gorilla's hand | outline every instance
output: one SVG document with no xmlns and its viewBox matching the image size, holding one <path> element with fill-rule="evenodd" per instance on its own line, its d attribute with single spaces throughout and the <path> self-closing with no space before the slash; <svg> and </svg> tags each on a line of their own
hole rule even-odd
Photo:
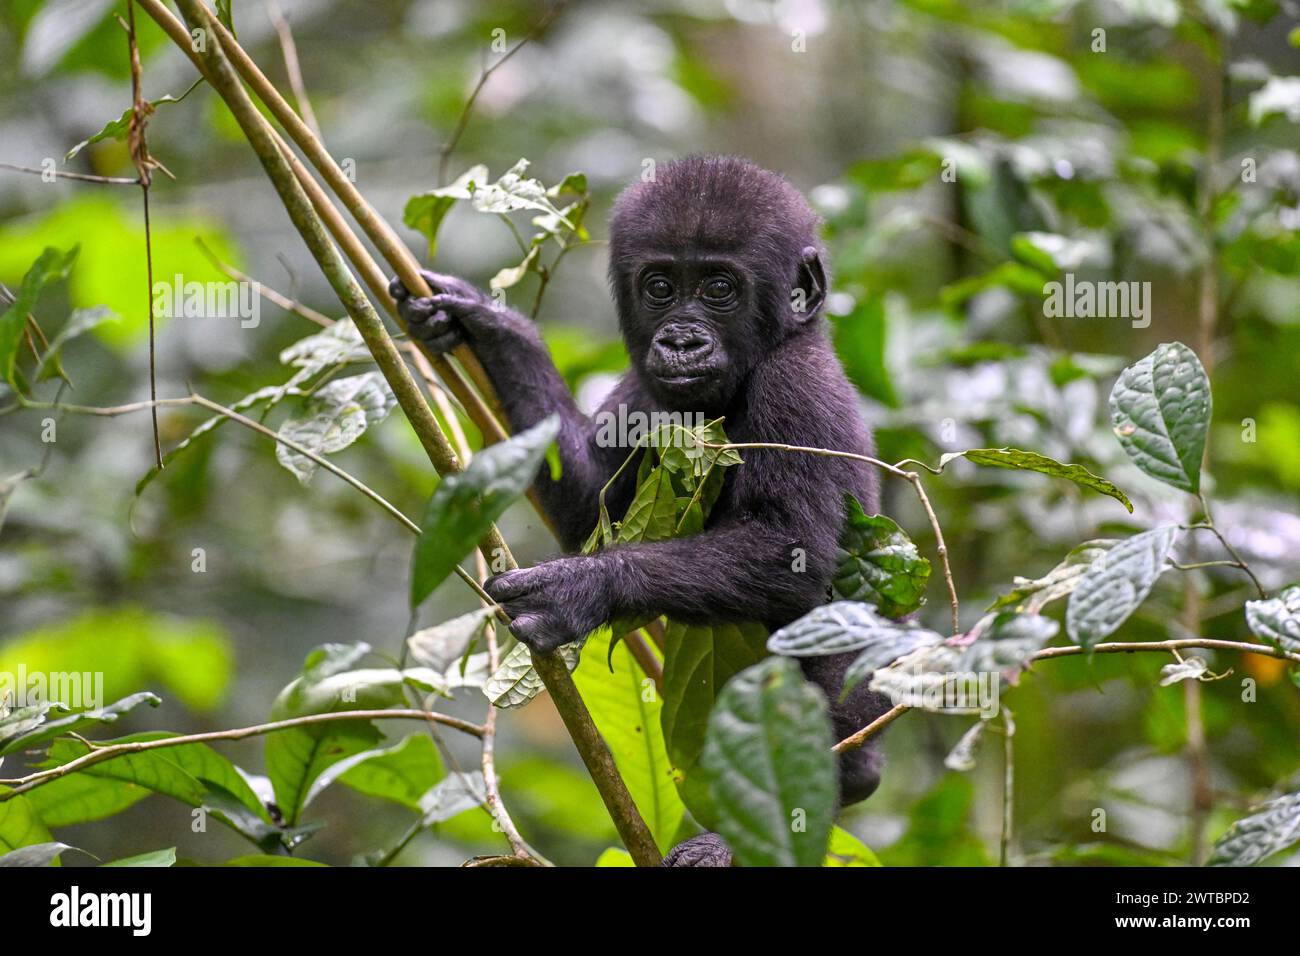
<svg viewBox="0 0 1300 956">
<path fill-rule="evenodd" d="M 389 290 L 397 304 L 399 313 L 407 325 L 411 336 L 424 344 L 435 354 L 442 354 L 473 338 L 473 330 L 491 321 L 496 307 L 491 298 L 470 283 L 457 277 L 421 270 L 421 274 L 434 294 L 430 297 L 413 297 L 397 276 L 390 281 Z"/>
<path fill-rule="evenodd" d="M 682 842 L 672 849 L 665 857 L 662 865 L 666 867 L 730 867 L 732 863 L 732 854 L 724 841 L 716 833 L 705 833 Z"/>
<path fill-rule="evenodd" d="M 580 639 L 607 621 L 610 615 L 609 589 L 602 562 L 596 557 L 569 557 L 548 561 L 531 568 L 509 571 L 490 578 L 484 586 L 489 595 L 500 604 L 512 619 L 511 632 L 534 652 L 550 654 L 562 645 Z"/>
</svg>

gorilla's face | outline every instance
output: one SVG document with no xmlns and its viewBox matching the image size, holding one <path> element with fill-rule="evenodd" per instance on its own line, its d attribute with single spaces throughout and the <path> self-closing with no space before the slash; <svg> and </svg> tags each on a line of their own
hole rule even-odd
<svg viewBox="0 0 1300 956">
<path fill-rule="evenodd" d="M 752 364 L 752 356 L 757 354 L 754 283 L 741 257 L 723 254 L 681 254 L 674 256 L 649 256 L 627 277 L 623 300 L 627 308 L 623 324 L 631 355 L 642 372 L 646 385 L 667 407 L 704 410 L 725 405 Z"/>
</svg>

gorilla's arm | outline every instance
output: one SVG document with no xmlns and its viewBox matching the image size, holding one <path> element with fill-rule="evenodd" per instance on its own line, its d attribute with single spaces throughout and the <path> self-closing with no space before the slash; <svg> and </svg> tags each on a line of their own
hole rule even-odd
<svg viewBox="0 0 1300 956">
<path fill-rule="evenodd" d="M 397 278 L 389 287 L 412 336 L 440 355 L 463 343 L 469 345 L 484 368 L 500 400 L 512 433 L 525 430 L 555 413 L 562 423 L 557 440 L 563 470 L 559 480 L 552 480 L 548 468 L 543 466 L 535 483 L 543 508 L 556 527 L 566 551 L 577 550 L 595 523 L 599 492 L 627 451 L 600 447 L 594 442 L 595 428 L 592 420 L 579 409 L 542 340 L 535 324 L 515 311 L 497 303 L 468 282 L 453 276 L 421 271 L 435 294 L 430 298 L 412 298 Z M 616 409 L 621 402 L 635 408 L 643 402 L 633 381 L 626 378 L 604 402 L 604 409 Z"/>
<path fill-rule="evenodd" d="M 873 507 L 874 487 L 855 462 L 750 448 L 742 452 L 744 463 L 728 475 L 727 506 L 702 533 L 681 539 L 614 547 L 591 556 L 562 558 L 493 578 L 487 588 L 514 619 L 513 631 L 521 639 L 544 652 L 578 638 L 611 617 L 668 616 L 685 622 L 758 621 L 773 627 L 788 622 L 824 600 L 843 517 L 843 489 L 856 489 L 865 506 Z M 802 393 L 821 387 L 811 373 L 819 360 L 793 346 L 775 350 L 751 376 L 748 407 L 735 409 L 727 427 L 735 440 L 811 443 L 829 447 L 861 447 L 848 436 L 835 434 L 836 424 L 854 418 L 826 408 L 824 397 Z"/>
</svg>

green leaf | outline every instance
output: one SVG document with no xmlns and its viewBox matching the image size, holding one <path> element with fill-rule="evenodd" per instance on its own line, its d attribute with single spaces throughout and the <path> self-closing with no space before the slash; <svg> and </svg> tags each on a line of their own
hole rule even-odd
<svg viewBox="0 0 1300 956">
<path fill-rule="evenodd" d="M 470 199 L 475 188 L 486 183 L 490 174 L 486 165 L 476 165 L 468 170 L 450 185 L 414 196 L 406 204 L 403 215 L 404 224 L 422 233 L 429 240 L 429 254 L 432 259 L 436 254 L 437 234 L 443 219 L 458 199 Z"/>
<path fill-rule="evenodd" d="M 52 720 L 44 720 L 24 733 L 11 737 L 6 736 L 6 720 L 0 720 L 0 756 L 22 749 L 29 749 L 54 737 L 66 734 L 80 733 L 92 725 L 113 723 L 122 715 L 145 703 L 153 707 L 159 707 L 162 699 L 149 692 L 139 692 L 102 708 L 85 711 Z"/>
<path fill-rule="evenodd" d="M 1212 866 L 1251 866 L 1300 841 L 1300 792 L 1294 792 L 1268 802 L 1251 815 L 1237 821 L 1216 841 L 1206 865 Z"/>
<path fill-rule="evenodd" d="M 619 772 L 662 852 L 671 847 L 683 816 L 684 806 L 673 782 L 672 766 L 667 753 L 660 721 L 663 704 L 652 681 L 642 671 L 625 645 L 620 643 L 610 651 L 611 632 L 605 627 L 591 637 L 584 648 L 582 662 L 574 673 L 574 680 L 598 730 L 611 751 Z"/>
<path fill-rule="evenodd" d="M 530 162 L 522 158 L 494 183 L 472 185 L 471 189 L 473 206 L 482 213 L 503 214 L 522 209 L 533 209 L 556 217 L 572 231 L 576 231 L 572 223 L 564 217 L 548 196 L 545 186 L 538 180 L 523 176 Z"/>
<path fill-rule="evenodd" d="M 559 433 L 559 418 L 553 416 L 535 426 L 477 453 L 462 472 L 447 476 L 435 489 L 428 503 L 413 552 L 410 597 L 411 608 L 417 608 L 454 569 L 457 563 L 472 550 L 511 503 L 523 495 L 536 478 L 547 449 Z"/>
<path fill-rule="evenodd" d="M 65 381 L 69 380 L 63 369 L 60 357 L 61 349 L 66 343 L 105 322 L 110 321 L 120 321 L 120 317 L 107 308 L 101 306 L 95 308 L 75 310 L 65 324 L 50 342 L 40 359 L 33 374 L 33 380 L 38 382 L 56 376 Z"/>
<path fill-rule="evenodd" d="M 899 403 L 886 357 L 888 325 L 883 296 L 876 295 L 860 298 L 848 314 L 832 316 L 830 326 L 835 349 L 851 382 L 864 394 L 894 409 Z"/>
<path fill-rule="evenodd" d="M 541 243 L 533 243 L 519 264 L 499 270 L 489 281 L 489 287 L 493 290 L 501 290 L 513 287 L 525 277 L 530 271 L 537 272 L 540 261 Z"/>
<path fill-rule="evenodd" d="M 390 708 L 403 701 L 404 673 L 393 668 L 348 670 L 370 651 L 365 642 L 350 644 L 326 644 L 311 651 L 304 662 L 303 673 L 281 691 L 271 709 L 272 720 L 345 710 Z M 332 765 L 348 757 L 374 749 L 382 736 L 370 721 L 350 720 L 286 729 L 268 737 L 265 749 L 266 768 L 283 818 L 291 826 L 297 824 L 312 783 Z"/>
<path fill-rule="evenodd" d="M 604 850 L 595 863 L 595 867 L 635 867 L 635 863 L 628 852 L 620 848 L 611 847 Z"/>
<path fill-rule="evenodd" d="M 336 780 L 365 795 L 392 801 L 412 809 L 419 809 L 421 797 L 444 776 L 442 760 L 432 739 L 426 732 L 414 732 L 394 746 L 363 752 L 335 763 L 314 781 L 304 802 L 308 804 L 324 789 Z"/>
<path fill-rule="evenodd" d="M 1165 526 L 1141 533 L 1120 542 L 1094 560 L 1077 584 L 1069 599 L 1066 616 L 1067 630 L 1071 640 L 1089 650 L 1119 627 L 1146 598 L 1155 582 L 1167 567 L 1168 554 L 1178 534 L 1177 526 Z"/>
<path fill-rule="evenodd" d="M 1275 598 L 1249 601 L 1245 605 L 1245 613 L 1249 627 L 1256 636 L 1284 651 L 1300 654 L 1300 585 L 1292 585 L 1282 590 Z"/>
<path fill-rule="evenodd" d="M 486 798 L 486 787 L 483 775 L 479 769 L 469 772 L 453 772 L 436 784 L 420 798 L 419 804 L 422 814 L 422 825 L 429 826 L 444 822 L 468 810 L 484 805 Z"/>
<path fill-rule="evenodd" d="M 100 131 L 73 146 L 64 156 L 64 162 L 70 161 L 87 146 L 110 138 L 119 141 L 125 140 L 128 134 L 134 107 L 127 107 L 120 116 L 106 123 Z M 199 79 L 179 96 L 165 95 L 153 101 L 145 101 L 143 105 L 146 116 L 155 112 L 159 105 L 179 103 L 203 80 Z M 218 7 L 226 6 L 228 15 L 229 0 L 219 0 Z"/>
<path fill-rule="evenodd" d="M 254 814 L 265 818 L 265 811 L 260 801 L 236 766 L 213 748 L 203 743 L 188 743 L 174 746 L 127 754 L 88 766 L 75 773 L 123 781 L 168 796 L 195 807 L 204 805 L 207 789 L 217 787 Z M 60 739 L 51 744 L 48 761 L 42 767 L 60 766 L 89 752 L 85 743 L 75 739 Z M 178 736 L 172 733 L 155 731 L 132 735 L 107 741 L 96 741 L 99 746 L 162 739 Z"/>
<path fill-rule="evenodd" d="M 282 350 L 279 355 L 280 363 L 301 369 L 302 375 L 294 377 L 299 380 L 307 379 L 330 366 L 371 360 L 372 356 L 355 324 L 350 318 L 338 320 L 326 329 L 303 338 Z"/>
<path fill-rule="evenodd" d="M 151 791 L 125 781 L 94 776 L 84 773 L 74 773 L 48 782 L 29 792 L 26 797 L 31 807 L 47 827 L 56 828 L 101 820 L 120 812 L 149 797 Z"/>
<path fill-rule="evenodd" d="M 176 851 L 175 847 L 163 849 L 136 855 L 102 864 L 104 867 L 123 868 L 166 868 L 174 866 L 176 862 Z"/>
<path fill-rule="evenodd" d="M 724 688 L 710 717 L 701 761 L 718 817 L 716 828 L 732 850 L 735 861 L 744 866 L 820 866 L 826 855 L 837 802 L 837 768 L 830 748 L 833 742 L 825 697 L 804 680 L 795 661 L 775 656 L 751 667 L 732 679 Z"/>
<path fill-rule="evenodd" d="M 840 693 L 840 700 L 845 699 L 857 685 L 876 671 L 911 653 L 919 648 L 936 645 L 942 642 L 942 636 L 935 632 L 915 626 L 891 630 L 881 629 L 871 643 L 863 649 L 846 670 Z"/>
<path fill-rule="evenodd" d="M 544 688 L 544 683 L 532 665 L 530 651 L 526 645 L 518 642 L 502 660 L 497 670 L 489 676 L 482 689 L 493 706 L 502 709 L 521 707 L 536 697 Z M 571 672 L 577 667 L 581 650 L 581 642 L 572 642 L 561 647 L 558 652 Z"/>
<path fill-rule="evenodd" d="M 1201 466 L 1211 414 L 1210 382 L 1196 354 L 1182 343 L 1162 343 L 1156 350 L 1122 372 L 1110 395 L 1110 405 L 1113 430 L 1125 452 L 1142 471 L 1174 487 L 1195 494 L 1199 492 Z"/>
<path fill-rule="evenodd" d="M 990 611 L 1006 608 L 1011 608 L 1024 613 L 1039 613 L 1048 603 L 1070 595 L 1093 562 L 1112 548 L 1116 539 L 1092 539 L 1076 546 L 1068 552 L 1064 559 L 1043 577 L 1033 580 L 1017 576 L 1013 580 L 1013 588 L 1009 593 L 1000 596 L 988 607 Z"/>
<path fill-rule="evenodd" d="M 984 617 L 960 642 L 922 645 L 890 666 L 875 670 L 870 685 L 871 690 L 884 694 L 895 704 L 933 711 L 977 713 L 990 718 L 996 711 L 997 697 L 989 698 L 981 675 L 1000 674 L 1012 682 L 1040 648 L 1058 632 L 1059 624 L 1051 619 L 1037 615 L 1004 613 Z"/>
<path fill-rule="evenodd" d="M 1066 479 L 1086 488 L 1114 498 L 1122 503 L 1131 514 L 1133 510 L 1132 502 L 1120 489 L 1107 479 L 1093 474 L 1080 465 L 1062 463 L 1034 452 L 1007 447 L 999 448 L 980 448 L 946 454 L 941 457 L 939 464 L 940 470 L 956 458 L 963 457 L 975 464 L 1014 470 L 1026 470 Z"/>
<path fill-rule="evenodd" d="M 41 293 L 46 287 L 67 277 L 78 255 L 79 246 L 74 246 L 66 252 L 47 247 L 25 275 L 20 288 L 13 302 L 0 313 L 0 373 L 15 391 L 20 391 L 16 375 L 16 360 L 28 314 L 33 311 Z"/>
<path fill-rule="evenodd" d="M 856 837 L 839 826 L 834 826 L 831 830 L 827 854 L 822 865 L 826 867 L 878 867 L 882 865 L 875 853 Z"/>
<path fill-rule="evenodd" d="M 768 650 L 776 654 L 795 657 L 812 657 L 855 651 L 889 642 L 907 643 L 912 635 L 932 633 L 910 623 L 901 623 L 885 617 L 871 604 L 852 601 L 837 601 L 816 608 L 772 634 L 767 643 Z"/>
<path fill-rule="evenodd" d="M 664 702 L 660 720 L 668 753 L 672 761 L 681 797 L 693 816 L 705 826 L 712 826 L 713 813 L 707 781 L 696 771 L 705 740 L 705 729 L 718 692 L 736 674 L 766 657 L 767 630 L 758 624 L 687 625 L 669 620 L 666 625 L 663 685 Z"/>
<path fill-rule="evenodd" d="M 50 834 L 23 795 L 16 795 L 0 803 L 0 852 L 6 852 L 34 844 L 51 842 Z M 11 788 L 0 786 L 0 795 L 9 793 Z"/>
<path fill-rule="evenodd" d="M 289 419 L 280 426 L 279 435 L 300 445 L 320 456 L 339 452 L 354 443 L 370 427 L 383 421 L 396 405 L 396 399 L 380 371 L 372 371 L 360 375 L 334 380 L 317 390 L 307 402 L 307 411 L 312 417 L 303 420 Z M 276 443 L 275 450 L 277 460 L 304 484 L 309 483 L 318 466 L 315 461 L 282 443 Z"/>
<path fill-rule="evenodd" d="M 846 522 L 841 535 L 837 557 L 838 568 L 832 583 L 836 595 L 847 600 L 872 603 L 889 617 L 902 617 L 916 610 L 925 603 L 924 593 L 930 573 L 930 561 L 920 556 L 915 545 L 893 520 L 883 515 L 867 516 L 856 498 L 846 494 Z"/>
<path fill-rule="evenodd" d="M 417 631 L 407 639 L 410 659 L 437 672 L 445 672 L 457 662 L 463 660 L 477 641 L 484 633 L 495 612 L 493 608 L 480 608 L 437 625 Z"/>
<path fill-rule="evenodd" d="M 68 844 L 57 842 L 46 842 L 22 847 L 0 855 L 0 868 L 13 867 L 42 867 L 47 866 L 56 861 L 65 850 L 76 849 Z"/>
</svg>

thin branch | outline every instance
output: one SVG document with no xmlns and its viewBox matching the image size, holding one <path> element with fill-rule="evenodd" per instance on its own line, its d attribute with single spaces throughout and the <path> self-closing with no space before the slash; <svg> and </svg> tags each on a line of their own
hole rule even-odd
<svg viewBox="0 0 1300 956">
<path fill-rule="evenodd" d="M 1261 599 L 1267 598 L 1267 593 L 1259 579 L 1238 552 L 1214 523 L 1210 511 L 1208 502 L 1203 491 L 1197 494 L 1205 517 L 1204 523 L 1188 527 L 1192 529 L 1202 529 L 1211 531 L 1231 556 L 1236 567 L 1245 572 L 1250 578 L 1256 588 Z"/>
<path fill-rule="evenodd" d="M 464 106 L 450 137 L 439 149 L 438 181 L 440 185 L 445 185 L 447 178 L 447 172 L 451 156 L 465 131 L 478 98 L 487 82 L 494 72 L 511 59 L 519 50 L 532 41 L 545 30 L 566 5 L 567 0 L 557 0 L 530 33 L 503 54 L 499 60 L 483 69 Z"/>
<path fill-rule="evenodd" d="M 0 168 L 43 176 L 50 175 L 60 178 L 76 181 L 107 185 L 137 186 L 141 184 L 139 178 L 115 177 L 102 176 L 55 170 L 49 170 L 25 166 L 0 161 Z"/>
<path fill-rule="evenodd" d="M 277 33 L 290 86 L 298 106 L 298 111 L 303 120 L 317 138 L 323 140 L 320 127 L 311 105 L 303 78 L 294 40 L 289 22 L 282 12 L 276 0 L 266 0 L 267 13 Z"/>
<path fill-rule="evenodd" d="M 64 764 L 15 779 L 0 782 L 11 789 L 0 793 L 0 803 L 50 781 L 122 755 L 149 751 L 195 743 L 243 739 L 298 727 L 347 720 L 400 719 L 415 719 L 442 724 L 475 737 L 482 737 L 484 730 L 482 726 L 440 713 L 417 709 L 343 711 L 308 715 L 245 727 L 180 736 L 95 746 L 87 753 Z"/>
<path fill-rule="evenodd" d="M 152 108 L 142 96 L 142 73 L 135 22 L 135 2 L 128 0 L 128 43 L 132 93 L 132 111 L 128 129 L 128 146 L 133 163 L 137 170 L 142 199 L 145 237 L 148 325 L 148 355 L 150 399 L 157 400 L 156 347 L 153 282 L 152 241 L 150 215 L 150 190 L 153 168 L 157 165 L 151 158 L 147 147 L 146 132 L 149 114 Z M 156 405 L 150 409 L 156 468 L 163 469 L 160 433 Z"/>
<path fill-rule="evenodd" d="M 1187 638 L 1155 642 L 1118 642 L 1098 644 L 1092 648 L 1091 653 L 1128 653 L 1151 652 L 1168 653 L 1184 648 L 1219 649 L 1252 654 L 1300 663 L 1300 655 L 1262 644 L 1207 638 Z M 844 753 L 858 748 L 903 713 L 912 708 L 905 705 L 897 705 L 879 718 L 834 745 L 832 749 L 835 753 Z M 1064 645 L 1040 649 L 1026 664 L 1031 664 L 1039 661 L 1090 653 L 1087 648 L 1076 645 Z"/>
<path fill-rule="evenodd" d="M 282 309 L 297 315 L 320 326 L 327 328 L 335 323 L 333 319 L 309 307 L 295 299 L 284 295 L 221 260 L 207 245 L 202 238 L 196 236 L 194 240 L 201 252 L 219 271 L 237 281 L 252 284 L 261 296 Z"/>
</svg>

